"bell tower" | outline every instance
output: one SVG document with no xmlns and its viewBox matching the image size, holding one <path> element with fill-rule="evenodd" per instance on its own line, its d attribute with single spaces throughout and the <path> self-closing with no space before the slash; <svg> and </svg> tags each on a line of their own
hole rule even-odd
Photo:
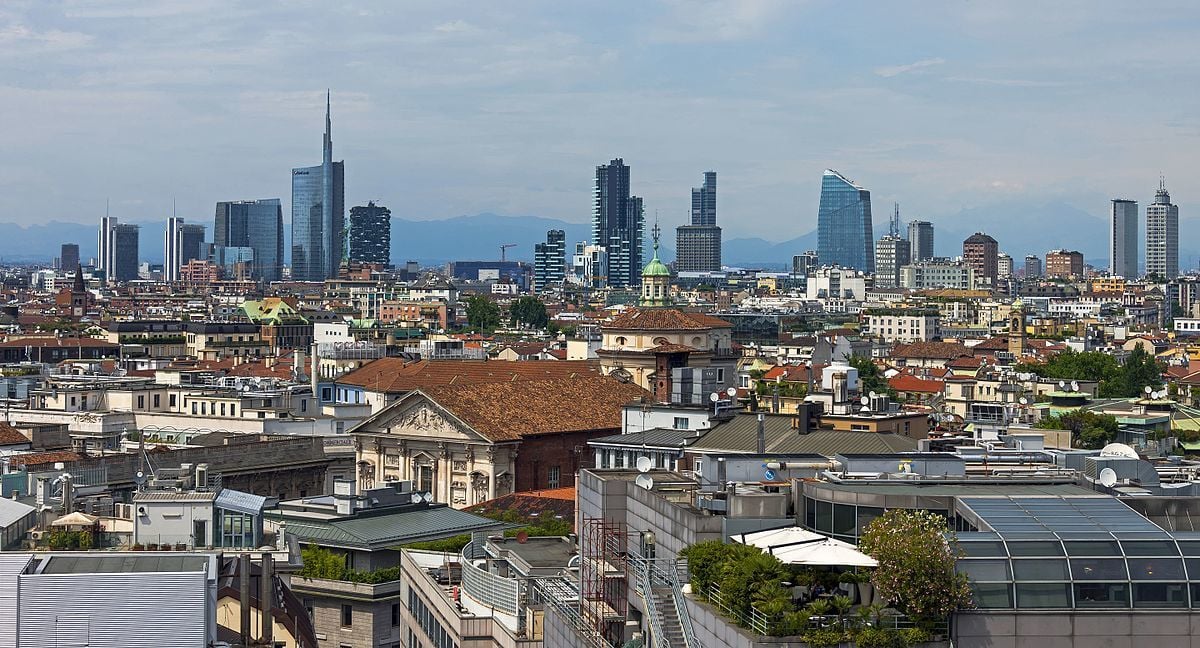
<svg viewBox="0 0 1200 648">
<path fill-rule="evenodd" d="M 1013 302 L 1009 317 L 1008 350 L 1018 362 L 1022 358 L 1026 351 L 1026 341 L 1025 318 L 1024 305 L 1020 297 Z"/>
</svg>

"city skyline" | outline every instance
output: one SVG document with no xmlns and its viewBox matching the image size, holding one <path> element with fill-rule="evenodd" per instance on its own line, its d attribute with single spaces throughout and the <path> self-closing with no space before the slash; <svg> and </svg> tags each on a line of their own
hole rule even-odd
<svg viewBox="0 0 1200 648">
<path fill-rule="evenodd" d="M 578 8 L 541 17 L 531 30 L 525 6 L 506 12 L 485 8 L 470 18 L 427 6 L 396 12 L 375 8 L 363 16 L 319 9 L 320 18 L 366 35 L 312 64 L 302 78 L 287 69 L 304 38 L 245 39 L 246 33 L 210 34 L 208 12 L 182 4 L 16 8 L 1 13 L 0 61 L 9 84 L 2 114 L 12 124 L 49 111 L 61 125 L 14 134 L 6 176 L 20 180 L 0 200 L 0 222 L 26 223 L 55 219 L 95 223 L 108 196 L 114 213 L 129 223 L 164 218 L 173 195 L 182 216 L 195 220 L 223 195 L 287 195 L 280 171 L 311 150 L 304 139 L 328 83 L 336 89 L 344 156 L 362 166 L 346 188 L 351 201 L 406 205 L 396 217 L 420 220 L 486 212 L 539 215 L 580 223 L 588 220 L 588 166 L 620 154 L 640 169 L 646 206 L 668 227 L 685 223 L 689 179 L 699 164 L 722 172 L 727 236 L 785 240 L 813 229 L 817 214 L 804 208 L 818 193 L 801 180 L 830 165 L 870 186 L 877 200 L 904 202 L 910 215 L 935 222 L 960 210 L 1014 199 L 1041 204 L 1064 201 L 1103 219 L 1114 194 L 1149 200 L 1139 189 L 1160 172 L 1172 180 L 1184 214 L 1193 213 L 1200 186 L 1185 175 L 1196 126 L 1179 102 L 1097 102 L 1116 80 L 1132 95 L 1151 96 L 1165 78 L 1184 88 L 1177 64 L 1190 60 L 1181 44 L 1196 27 L 1190 11 L 1111 7 L 1109 12 L 1054 11 L 1031 29 L 1021 3 L 986 8 L 952 5 L 928 12 L 878 6 L 836 57 L 822 49 L 821 25 L 834 24 L 833 6 L 786 7 L 763 2 L 685 11 L 672 5 L 630 6 L 627 12 Z M 628 95 L 630 73 L 641 70 L 661 87 L 610 115 L 595 110 L 611 94 Z M 241 16 L 305 33 L 309 23 L 267 7 L 238 9 Z M 390 87 L 377 78 L 381 63 L 410 55 L 421 72 L 392 71 Z M 657 63 L 699 59 L 713 68 L 701 81 Z M 23 63 L 34 56 L 62 74 L 30 78 Z M 53 191 L 74 165 L 89 165 L 69 192 Z M 1102 36 L 1106 25 L 1135 25 L 1116 47 Z M 719 115 L 738 115 L 737 125 L 696 134 L 699 124 L 720 123 Z M 900 42 L 885 53 L 868 45 L 887 33 Z M 566 131 L 581 120 L 596 120 L 587 133 Z M 114 143 L 139 140 L 136 157 Z M 975 115 L 970 121 L 944 119 L 948 111 Z M 264 54 L 242 71 L 248 49 Z M 522 150 L 522 164 L 506 164 L 513 150 Z M 963 38 L 984 45 L 964 53 Z M 793 34 L 817 32 L 810 45 Z M 772 55 L 746 49 L 760 41 Z M 619 130 L 628 113 L 643 116 Z M 826 128 L 834 117 L 850 128 Z M 499 73 L 478 72 L 489 61 Z M 899 23 L 912 35 L 894 36 Z M 805 78 L 804 91 L 788 80 Z M 178 161 L 180 148 L 196 153 Z M 1118 166 L 1088 159 L 1123 160 Z M 1097 144 L 1096 131 L 1112 136 Z M 989 122 L 986 134 L 972 125 Z"/>
</svg>

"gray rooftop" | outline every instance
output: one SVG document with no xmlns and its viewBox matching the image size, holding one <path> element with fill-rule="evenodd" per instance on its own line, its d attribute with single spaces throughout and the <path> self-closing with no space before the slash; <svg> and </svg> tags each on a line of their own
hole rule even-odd
<svg viewBox="0 0 1200 648">
<path fill-rule="evenodd" d="M 171 572 L 205 572 L 209 561 L 209 557 L 196 555 L 176 554 L 135 556 L 129 555 L 91 555 L 56 555 L 49 558 L 39 573 L 46 574 L 140 573 Z"/>
<path fill-rule="evenodd" d="M 840 454 L 889 454 L 916 450 L 918 445 L 916 440 L 890 433 L 840 431 L 821 429 L 803 435 L 792 427 L 792 417 L 782 416 L 767 416 L 764 425 L 767 453 L 814 454 L 830 457 Z M 756 452 L 757 422 L 753 416 L 739 416 L 730 421 L 717 425 L 689 446 L 692 451 L 713 451 Z"/>
<path fill-rule="evenodd" d="M 325 520 L 308 518 L 299 519 L 268 512 L 268 517 L 282 520 L 286 526 L 286 532 L 302 542 L 328 546 L 380 550 L 410 543 L 435 540 L 478 531 L 499 531 L 511 527 L 511 525 L 441 505 L 425 508 L 414 508 L 395 512 Z"/>
<path fill-rule="evenodd" d="M 655 428 L 641 432 L 612 435 L 589 440 L 589 443 L 596 444 L 632 446 L 638 447 L 647 446 L 661 448 L 683 448 L 689 440 L 697 438 L 704 431 L 666 428 Z"/>
</svg>

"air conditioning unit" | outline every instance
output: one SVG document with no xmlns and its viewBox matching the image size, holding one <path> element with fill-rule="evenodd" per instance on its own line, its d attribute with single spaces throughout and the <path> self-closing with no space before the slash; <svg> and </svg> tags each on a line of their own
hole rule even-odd
<svg viewBox="0 0 1200 648">
<path fill-rule="evenodd" d="M 31 530 L 29 533 L 31 539 L 35 541 L 41 541 L 45 533 L 45 532 L 41 530 Z"/>
</svg>

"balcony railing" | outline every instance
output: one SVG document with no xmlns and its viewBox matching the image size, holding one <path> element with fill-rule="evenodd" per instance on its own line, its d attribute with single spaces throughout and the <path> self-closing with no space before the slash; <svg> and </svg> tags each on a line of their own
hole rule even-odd
<svg viewBox="0 0 1200 648">
<path fill-rule="evenodd" d="M 523 620 L 524 603 L 526 599 L 525 585 L 523 581 L 492 574 L 484 568 L 475 566 L 473 561 L 482 557 L 472 543 L 467 544 L 462 553 L 462 585 L 465 592 L 480 602 L 507 614 L 513 615 Z"/>
</svg>

